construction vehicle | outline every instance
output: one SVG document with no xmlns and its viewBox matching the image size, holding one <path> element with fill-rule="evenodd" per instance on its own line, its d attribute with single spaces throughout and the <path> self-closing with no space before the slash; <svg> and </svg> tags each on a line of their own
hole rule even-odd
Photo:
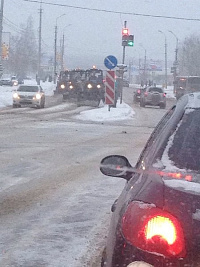
<svg viewBox="0 0 200 267">
<path fill-rule="evenodd" d="M 79 91 L 83 91 L 84 84 L 85 80 L 85 70 L 79 69 L 72 69 L 74 70 L 69 70 L 60 72 L 59 78 L 58 80 L 56 89 L 57 93 L 64 95 L 63 96 L 63 100 L 67 100 L 71 101 L 76 102 L 78 93 Z"/>
<path fill-rule="evenodd" d="M 77 105 L 79 106 L 83 105 L 87 105 L 96 107 L 99 106 L 101 99 L 104 103 L 105 99 L 105 88 L 103 78 L 103 71 L 100 69 L 93 68 L 91 69 L 87 69 L 85 72 L 85 80 L 83 85 L 83 89 L 78 91 L 77 101 Z"/>
</svg>

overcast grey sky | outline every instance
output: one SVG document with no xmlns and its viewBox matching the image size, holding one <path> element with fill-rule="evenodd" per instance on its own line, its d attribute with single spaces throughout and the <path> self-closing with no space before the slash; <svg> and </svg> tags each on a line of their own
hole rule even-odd
<svg viewBox="0 0 200 267">
<path fill-rule="evenodd" d="M 42 9 L 43 9 L 42 24 L 42 51 L 53 56 L 54 42 L 54 33 L 56 20 L 60 15 L 66 14 L 57 20 L 58 32 L 58 43 L 64 31 L 65 37 L 65 46 L 66 64 L 68 68 L 83 67 L 91 67 L 93 64 L 100 68 L 104 67 L 104 58 L 109 55 L 113 55 L 117 57 L 119 64 L 122 60 L 121 32 L 125 19 L 131 35 L 133 33 L 135 37 L 135 43 L 134 47 L 126 47 L 126 64 L 132 58 L 144 58 L 144 47 L 146 50 L 148 59 L 158 60 L 159 59 L 164 60 L 164 52 L 165 36 L 157 31 L 160 30 L 165 33 L 167 40 L 168 50 L 168 59 L 173 61 L 176 42 L 176 38 L 168 31 L 173 31 L 175 35 L 179 38 L 180 42 L 186 37 L 193 33 L 198 35 L 200 26 L 200 21 L 179 20 L 162 18 L 148 17 L 139 15 L 125 14 L 123 13 L 138 13 L 140 14 L 200 19 L 200 0 L 97 0 L 43 0 Z M 27 18 L 32 15 L 34 19 L 34 26 L 37 31 L 39 26 L 39 16 L 40 0 L 33 2 L 28 2 L 21 0 L 4 0 L 4 16 L 3 31 L 8 31 L 15 35 L 15 29 L 20 30 L 21 23 L 26 23 Z M 76 7 L 112 11 L 118 12 L 117 13 L 98 11 L 61 6 L 58 5 L 68 5 Z M 38 34 L 36 31 L 36 38 Z"/>
</svg>

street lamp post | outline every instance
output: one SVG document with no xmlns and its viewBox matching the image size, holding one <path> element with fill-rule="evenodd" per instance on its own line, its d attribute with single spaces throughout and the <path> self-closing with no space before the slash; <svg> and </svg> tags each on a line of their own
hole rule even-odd
<svg viewBox="0 0 200 267">
<path fill-rule="evenodd" d="M 147 80 L 146 75 L 146 50 L 141 43 L 140 45 L 144 50 L 145 51 L 144 58 L 144 84 L 145 84 Z"/>
<path fill-rule="evenodd" d="M 64 32 L 65 28 L 66 28 L 72 25 L 73 24 L 69 24 L 63 28 L 62 44 L 61 47 L 61 69 L 63 72 L 64 68 L 64 52 L 65 40 L 65 36 Z"/>
<path fill-rule="evenodd" d="M 178 61 L 178 38 L 173 32 L 169 30 L 170 34 L 171 32 L 172 34 L 176 39 L 176 43 L 175 56 L 175 60 L 173 66 L 174 64 L 174 81 L 177 75 L 177 71 Z"/>
<path fill-rule="evenodd" d="M 0 65 L 2 65 L 2 40 L 3 26 L 3 12 L 4 4 L 4 0 L 1 0 L 1 4 L 0 17 Z"/>
<path fill-rule="evenodd" d="M 165 88 L 167 88 L 167 39 L 165 34 L 163 34 L 165 33 L 160 30 L 157 31 L 161 33 L 164 35 L 165 39 Z"/>
<path fill-rule="evenodd" d="M 56 18 L 55 32 L 54 47 L 54 84 L 56 84 L 56 74 L 57 76 L 56 72 L 57 60 L 57 23 L 58 19 L 65 15 L 66 14 L 63 14 L 59 16 Z"/>
</svg>

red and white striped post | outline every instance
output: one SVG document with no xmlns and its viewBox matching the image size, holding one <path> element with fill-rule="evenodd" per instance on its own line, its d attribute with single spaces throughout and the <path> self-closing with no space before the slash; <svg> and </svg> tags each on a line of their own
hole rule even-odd
<svg viewBox="0 0 200 267">
<path fill-rule="evenodd" d="M 105 103 L 109 105 L 109 112 L 110 110 L 110 105 L 114 105 L 115 103 L 115 71 L 109 70 L 108 72 L 107 70 L 106 76 L 105 87 L 106 85 L 105 96 Z"/>
</svg>

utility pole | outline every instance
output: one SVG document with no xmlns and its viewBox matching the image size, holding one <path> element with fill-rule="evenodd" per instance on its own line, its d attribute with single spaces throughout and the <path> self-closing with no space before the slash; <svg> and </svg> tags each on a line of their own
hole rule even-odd
<svg viewBox="0 0 200 267">
<path fill-rule="evenodd" d="M 55 26 L 55 32 L 54 47 L 54 84 L 56 84 L 56 72 L 57 58 L 56 60 L 57 54 L 57 23 Z"/>
<path fill-rule="evenodd" d="M 165 87 L 167 90 L 167 44 L 166 35 L 165 38 Z"/>
<path fill-rule="evenodd" d="M 4 4 L 4 0 L 1 0 L 1 4 L 0 17 L 0 66 L 2 66 L 2 40 L 3 26 L 3 12 Z"/>
<path fill-rule="evenodd" d="M 178 70 L 177 72 L 178 64 L 178 37 L 173 33 L 175 32 L 170 31 L 168 32 L 172 33 L 172 35 L 176 38 L 176 42 L 175 55 L 175 60 L 173 64 L 173 71 L 174 81 L 175 81 L 177 76 Z M 175 92 L 175 86 L 174 88 L 174 94 Z"/>
<path fill-rule="evenodd" d="M 56 78 L 57 74 L 56 70 L 57 64 L 57 33 L 58 29 L 57 24 L 58 19 L 67 14 L 63 14 L 59 16 L 56 18 L 55 32 L 54 47 L 54 84 L 56 84 Z"/>
<path fill-rule="evenodd" d="M 64 68 L 64 45 L 65 41 L 64 32 L 63 34 L 61 48 L 61 69 L 63 72 Z"/>
<path fill-rule="evenodd" d="M 41 38 L 42 22 L 42 6 L 40 3 L 40 8 L 39 12 L 40 14 L 39 18 L 40 16 L 39 23 L 39 42 L 38 57 L 38 71 L 37 84 L 40 85 L 41 75 Z M 41 2 L 42 4 L 42 1 Z"/>
<path fill-rule="evenodd" d="M 165 39 L 165 87 L 167 90 L 167 39 L 165 33 L 160 30 L 157 31 L 161 33 L 164 35 Z"/>
</svg>

